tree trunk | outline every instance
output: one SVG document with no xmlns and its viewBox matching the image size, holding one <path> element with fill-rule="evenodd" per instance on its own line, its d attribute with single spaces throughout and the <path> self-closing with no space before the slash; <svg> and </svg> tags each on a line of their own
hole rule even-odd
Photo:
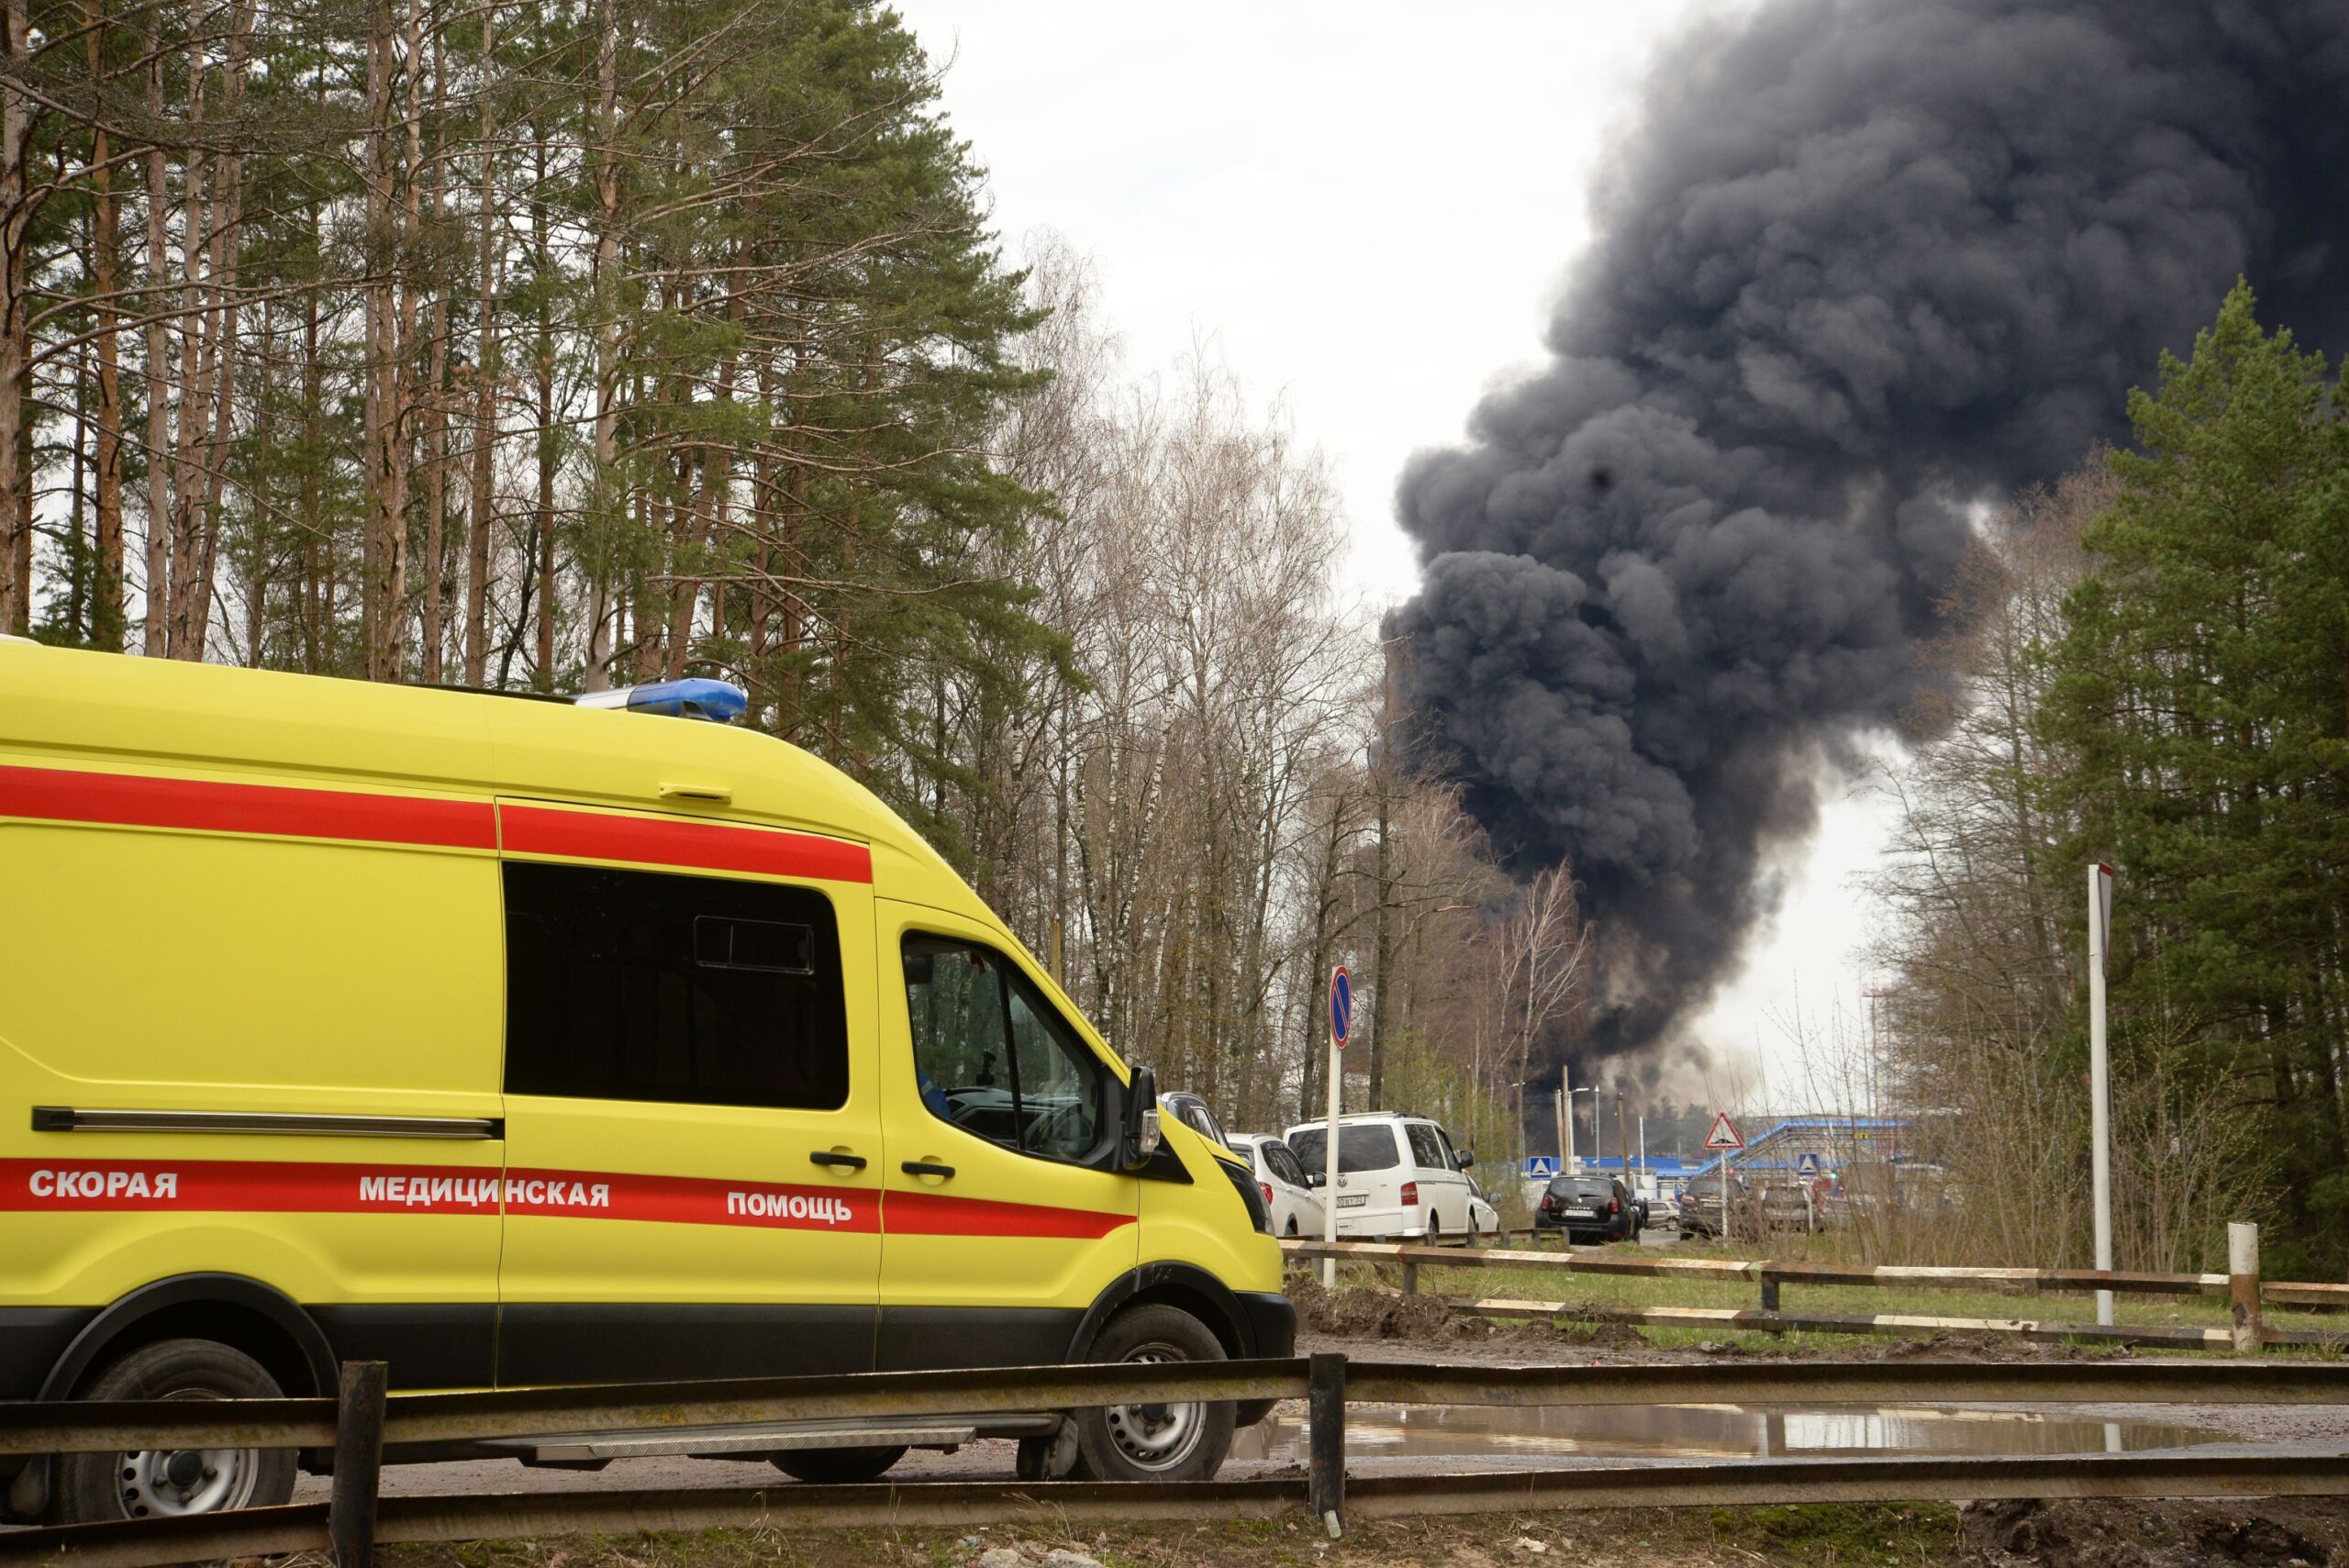
<svg viewBox="0 0 2349 1568">
<path fill-rule="evenodd" d="M 300 600 L 301 668 L 309 673 L 327 673 L 332 659 L 331 596 L 326 582 L 332 562 L 319 528 L 311 527 L 302 529 L 303 573 Z M 320 352 L 321 306 L 317 292 L 306 291 L 303 296 L 303 444 L 306 451 L 320 450 L 324 390 Z M 299 465 L 298 488 L 303 518 L 315 518 L 320 515 L 323 486 L 319 462 L 306 462 Z"/>
<path fill-rule="evenodd" d="M 478 213 L 477 326 L 474 378 L 473 446 L 468 499 L 469 516 L 464 656 L 464 684 L 478 687 L 484 684 L 487 668 L 487 610 L 496 429 L 496 393 L 498 350 L 495 314 L 496 244 L 493 96 L 488 85 L 495 74 L 495 6 L 484 6 L 482 19 L 483 84 L 479 102 L 481 158 Z"/>
<path fill-rule="evenodd" d="M 546 140 L 542 135 L 535 137 L 532 212 L 537 329 L 535 360 L 538 472 L 536 505 L 539 618 L 537 627 L 535 686 L 551 691 L 554 677 L 556 562 L 554 495 L 557 450 L 553 419 L 554 336 L 545 275 L 552 266 L 546 205 L 541 195 L 549 177 Z"/>
<path fill-rule="evenodd" d="M 210 228 L 206 186 L 208 168 L 201 140 L 193 139 L 183 160 L 184 198 L 180 252 L 182 315 L 176 433 L 172 453 L 171 500 L 168 527 L 172 570 L 165 606 L 167 656 L 186 661 L 201 657 L 187 647 L 188 605 L 199 580 L 197 536 L 202 461 L 200 453 L 209 404 L 205 378 L 207 339 L 215 319 L 206 306 L 205 274 Z M 204 84 L 209 68 L 205 46 L 192 40 L 188 53 L 188 116 L 192 128 L 200 134 L 204 119 Z"/>
<path fill-rule="evenodd" d="M 95 305 L 95 439 L 93 469 L 95 562 L 91 603 L 90 639 L 99 648 L 118 651 L 125 638 L 123 499 L 123 433 L 119 368 L 119 313 L 112 298 L 118 286 L 119 213 L 112 183 L 110 135 L 102 125 L 93 132 L 93 212 L 91 230 L 91 272 Z M 93 81 L 100 80 L 106 14 L 99 0 L 84 0 L 85 61 Z"/>
<path fill-rule="evenodd" d="M 619 166 L 618 152 L 619 19 L 615 0 L 598 0 L 595 171 L 596 208 L 590 286 L 595 314 L 594 465 L 589 526 L 595 544 L 589 646 L 583 684 L 589 691 L 605 689 L 609 684 L 606 665 L 610 651 L 611 617 L 618 613 L 612 599 L 607 542 L 615 532 L 622 504 L 618 490 L 617 439 L 619 409 L 620 328 L 618 261 Z"/>
<path fill-rule="evenodd" d="M 209 297 L 204 365 L 198 384 L 212 405 L 212 427 L 200 473 L 190 473 L 191 495 L 200 478 L 203 494 L 202 508 L 188 506 L 197 532 L 190 543 L 198 563 L 193 586 L 184 598 L 174 631 L 173 656 L 201 661 L 206 645 L 221 526 L 221 508 L 236 405 L 236 339 L 239 318 L 237 290 L 241 230 L 241 155 L 224 152 L 217 169 L 206 294 Z M 233 123 L 241 110 L 254 8 L 247 2 L 233 9 L 224 81 L 223 114 Z"/>
<path fill-rule="evenodd" d="M 446 525 L 449 462 L 450 406 L 447 385 L 450 313 L 448 280 L 436 265 L 432 292 L 425 399 L 426 559 L 420 657 L 420 678 L 429 685 L 442 682 L 445 639 Z M 445 64 L 437 31 L 432 45 L 435 119 L 445 143 L 447 124 Z M 436 231 L 445 210 L 447 160 L 435 158 L 429 213 Z M 421 117 L 414 107 L 417 93 L 411 83 L 411 192 L 414 188 Z"/>
<path fill-rule="evenodd" d="M 250 558 L 244 588 L 246 617 L 244 662 L 254 666 L 267 665 L 268 598 L 272 572 L 269 521 L 273 515 L 270 477 L 275 433 L 276 325 L 274 302 L 264 300 L 260 338 L 263 349 L 258 357 L 253 437 L 254 458 L 250 470 L 251 535 Z"/>
<path fill-rule="evenodd" d="M 400 291 L 394 282 L 406 261 L 394 239 L 393 76 L 394 22 L 388 0 L 378 0 L 371 6 L 366 71 L 365 206 L 370 276 L 364 290 L 366 384 L 362 412 L 366 517 L 362 595 L 366 678 L 391 681 L 398 677 L 399 607 L 406 595 L 406 491 Z"/>
<path fill-rule="evenodd" d="M 26 459 L 30 361 L 28 250 L 33 205 L 28 180 L 35 106 L 24 91 L 0 84 L 0 629 L 21 634 L 29 631 L 33 592 L 32 475 Z M 6 68 L 0 83 L 15 83 L 29 72 L 32 50 L 27 0 L 0 2 L 0 61 Z"/>
<path fill-rule="evenodd" d="M 143 647 L 149 657 L 165 657 L 169 652 L 171 560 L 170 555 L 171 484 L 170 449 L 172 389 L 167 330 L 161 290 L 168 267 L 169 179 L 165 150 L 159 143 L 147 153 L 147 283 L 153 295 L 146 319 L 143 367 L 146 402 L 147 501 Z M 145 41 L 148 54 L 145 107 L 151 122 L 161 123 L 164 105 L 161 6 L 150 10 Z"/>
</svg>

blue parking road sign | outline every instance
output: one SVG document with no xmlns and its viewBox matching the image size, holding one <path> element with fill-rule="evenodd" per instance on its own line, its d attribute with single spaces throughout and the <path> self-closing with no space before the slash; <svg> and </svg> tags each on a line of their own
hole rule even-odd
<svg viewBox="0 0 2349 1568">
<path fill-rule="evenodd" d="M 1342 1050 L 1349 1039 L 1352 1007 L 1351 983 L 1349 972 L 1342 964 L 1334 970 L 1330 990 L 1330 1018 L 1332 1043 Z"/>
</svg>

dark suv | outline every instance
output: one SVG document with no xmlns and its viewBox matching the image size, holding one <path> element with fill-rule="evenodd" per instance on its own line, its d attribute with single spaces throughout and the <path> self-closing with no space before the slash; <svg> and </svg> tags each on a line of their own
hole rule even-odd
<svg viewBox="0 0 2349 1568">
<path fill-rule="evenodd" d="M 1722 1235 L 1722 1178 L 1717 1173 L 1688 1181 L 1679 1198 L 1678 1233 L 1682 1239 L 1713 1239 Z M 1732 1232 L 1742 1239 L 1755 1236 L 1760 1225 L 1754 1196 L 1744 1179 L 1732 1175 L 1730 1179 L 1729 1197 L 1730 1219 Z"/>
<path fill-rule="evenodd" d="M 1635 1204 L 1623 1182 L 1601 1173 L 1554 1176 L 1542 1195 L 1535 1217 L 1536 1229 L 1563 1229 L 1570 1241 L 1604 1242 L 1636 1239 L 1638 1224 Z"/>
</svg>

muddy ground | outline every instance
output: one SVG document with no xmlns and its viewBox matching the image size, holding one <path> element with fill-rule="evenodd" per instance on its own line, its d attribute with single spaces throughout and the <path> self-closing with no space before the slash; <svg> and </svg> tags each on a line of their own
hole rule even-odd
<svg viewBox="0 0 2349 1568">
<path fill-rule="evenodd" d="M 1726 1340 L 1658 1347 L 1630 1324 L 1563 1318 L 1548 1321 L 1496 1320 L 1456 1310 L 1442 1298 L 1358 1288 L 1324 1291 L 1311 1276 L 1292 1275 L 1287 1290 L 1299 1313 L 1299 1353 L 1336 1351 L 1363 1361 L 1432 1361 L 1475 1364 L 1687 1364 L 1720 1361 L 1955 1361 L 1971 1364 L 2126 1360 L 2158 1362 L 2176 1358 L 2133 1351 L 2127 1346 L 2038 1343 L 1988 1334 L 1944 1332 L 1920 1338 L 1854 1337 L 1827 1344 L 1811 1342 L 1754 1345 Z M 2249 1442 L 2349 1443 L 2349 1407 L 2263 1407 L 2134 1404 L 2127 1406 L 2071 1407 L 2092 1419 L 2129 1418 L 2219 1429 Z"/>
<path fill-rule="evenodd" d="M 1826 1507 L 1480 1516 L 1399 1521 L 1359 1521 L 1336 1543 L 1318 1537 L 1301 1521 L 1252 1521 L 1064 1532 L 1030 1526 L 963 1531 L 717 1532 L 609 1541 L 547 1541 L 393 1550 L 381 1553 L 384 1568 L 832 1568 L 841 1564 L 925 1568 L 1006 1568 L 1014 1558 L 1035 1568 L 1097 1562 L 1102 1568 L 1285 1568 L 1304 1563 L 1340 1568 L 2349 1568 L 2349 1503 L 2285 1499 L 2275 1503 L 2005 1504 L 1978 1506 Z"/>
</svg>

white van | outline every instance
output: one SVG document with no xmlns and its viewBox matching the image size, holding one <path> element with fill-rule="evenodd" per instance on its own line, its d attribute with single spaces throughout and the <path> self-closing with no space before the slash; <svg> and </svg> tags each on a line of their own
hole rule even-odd
<svg viewBox="0 0 2349 1568">
<path fill-rule="evenodd" d="M 1432 1120 L 1406 1113 L 1373 1112 L 1340 1118 L 1338 1188 L 1325 1196 L 1335 1205 L 1340 1238 L 1423 1240 L 1472 1240 L 1484 1228 L 1475 1209 L 1472 1187 L 1464 1173 L 1474 1165 L 1473 1154 L 1456 1151 L 1443 1129 Z M 1327 1122 L 1315 1121 L 1288 1128 L 1285 1138 L 1308 1172 L 1327 1170 Z"/>
<path fill-rule="evenodd" d="M 1237 1134 L 1230 1138 L 1230 1148 L 1251 1162 L 1270 1210 L 1272 1233 L 1280 1238 L 1322 1237 L 1325 1225 L 1324 1207 L 1318 1184 L 1324 1179 L 1321 1172 L 1306 1170 L 1284 1139 L 1260 1134 Z"/>
</svg>

